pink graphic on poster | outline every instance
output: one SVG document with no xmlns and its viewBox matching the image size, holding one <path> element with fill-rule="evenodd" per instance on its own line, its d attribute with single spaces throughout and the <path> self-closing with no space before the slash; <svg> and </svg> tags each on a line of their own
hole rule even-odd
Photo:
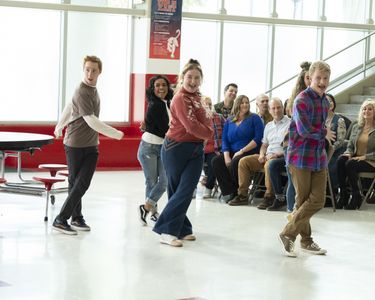
<svg viewBox="0 0 375 300">
<path fill-rule="evenodd" d="M 181 36 L 181 26 L 182 4 L 182 0 L 152 0 L 151 9 L 150 47 L 149 56 L 151 58 L 166 59 L 174 59 L 178 60 L 180 58 Z"/>
</svg>

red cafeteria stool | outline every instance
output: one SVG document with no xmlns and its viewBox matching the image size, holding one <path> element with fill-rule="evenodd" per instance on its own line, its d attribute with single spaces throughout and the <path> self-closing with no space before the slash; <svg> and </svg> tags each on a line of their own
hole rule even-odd
<svg viewBox="0 0 375 300">
<path fill-rule="evenodd" d="M 57 172 L 59 171 L 66 170 L 68 169 L 67 165 L 63 164 L 41 164 L 37 167 L 40 169 L 48 170 L 49 171 L 51 176 L 54 177 L 55 177 Z"/>
<path fill-rule="evenodd" d="M 69 173 L 68 170 L 61 170 L 63 171 L 58 171 L 57 175 L 60 175 L 65 177 L 69 177 Z"/>
<path fill-rule="evenodd" d="M 64 178 L 48 177 L 39 177 L 35 176 L 34 175 L 33 180 L 38 181 L 44 184 L 45 185 L 46 195 L 46 205 L 44 221 L 48 221 L 48 204 L 49 200 L 50 192 L 54 184 L 58 182 L 62 182 L 66 180 Z"/>
</svg>

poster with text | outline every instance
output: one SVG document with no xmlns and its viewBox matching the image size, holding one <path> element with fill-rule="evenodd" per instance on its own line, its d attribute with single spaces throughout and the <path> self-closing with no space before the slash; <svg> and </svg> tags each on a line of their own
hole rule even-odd
<svg viewBox="0 0 375 300">
<path fill-rule="evenodd" d="M 150 45 L 149 58 L 168 59 L 174 59 L 178 60 L 180 58 L 181 36 L 181 26 L 182 4 L 182 0 L 152 0 L 151 9 Z"/>
</svg>

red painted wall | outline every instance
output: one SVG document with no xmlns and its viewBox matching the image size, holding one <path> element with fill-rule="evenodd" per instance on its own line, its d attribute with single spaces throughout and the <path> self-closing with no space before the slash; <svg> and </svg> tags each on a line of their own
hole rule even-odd
<svg viewBox="0 0 375 300">
<path fill-rule="evenodd" d="M 125 137 L 120 141 L 108 138 L 104 136 L 100 136 L 98 169 L 109 169 L 128 170 L 141 168 L 137 158 L 138 147 L 141 139 L 141 133 L 139 129 L 140 122 L 143 120 L 146 107 L 145 91 L 153 74 L 131 74 L 130 81 L 130 88 L 129 103 L 130 107 L 129 124 L 123 125 L 113 126 L 125 133 Z M 39 164 L 48 163 L 66 164 L 65 154 L 62 139 L 55 139 L 53 144 L 47 145 L 42 147 L 41 151 L 36 151 L 32 156 L 28 153 L 22 153 L 22 168 L 27 169 L 37 169 Z M 53 135 L 55 124 L 44 125 L 32 124 L 0 124 L 0 131 L 28 132 Z M 5 166 L 16 167 L 16 158 L 7 158 Z M 173 85 L 177 82 L 177 74 L 165 75 Z"/>
<path fill-rule="evenodd" d="M 99 153 L 98 169 L 116 169 L 120 170 L 135 169 L 141 169 L 137 157 L 137 152 L 141 137 L 141 133 L 138 127 L 139 125 L 137 124 L 133 126 L 113 126 L 125 133 L 125 137 L 120 141 L 108 138 L 104 136 L 100 136 Z M 57 163 L 66 164 L 65 154 L 63 144 L 63 140 L 61 139 L 55 139 L 53 144 L 43 146 L 40 151 L 35 151 L 33 155 L 26 153 L 22 153 L 22 168 L 27 169 L 33 169 L 37 168 L 39 164 L 46 163 Z M 54 124 L 49 125 L 0 125 L 0 131 L 28 132 L 33 133 L 49 134 L 53 136 Z M 7 158 L 6 165 L 12 167 L 16 167 L 16 158 Z"/>
</svg>

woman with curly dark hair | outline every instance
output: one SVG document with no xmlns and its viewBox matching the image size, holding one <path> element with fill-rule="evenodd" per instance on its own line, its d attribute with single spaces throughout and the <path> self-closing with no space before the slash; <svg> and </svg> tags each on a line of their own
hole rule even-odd
<svg viewBox="0 0 375 300">
<path fill-rule="evenodd" d="M 170 102 L 173 96 L 173 91 L 167 78 L 158 74 L 150 79 L 149 86 L 146 91 L 146 96 L 148 103 L 147 111 L 144 123 L 142 128 L 144 132 L 139 147 L 137 156 L 144 173 L 146 181 L 146 191 L 145 204 L 139 205 L 140 220 L 142 225 L 147 226 L 146 216 L 151 212 L 150 220 L 156 223 L 158 216 L 157 207 L 157 203 L 166 190 L 167 182 L 165 171 L 161 159 L 161 148 L 164 141 L 165 134 L 169 128 L 169 111 Z"/>
</svg>

